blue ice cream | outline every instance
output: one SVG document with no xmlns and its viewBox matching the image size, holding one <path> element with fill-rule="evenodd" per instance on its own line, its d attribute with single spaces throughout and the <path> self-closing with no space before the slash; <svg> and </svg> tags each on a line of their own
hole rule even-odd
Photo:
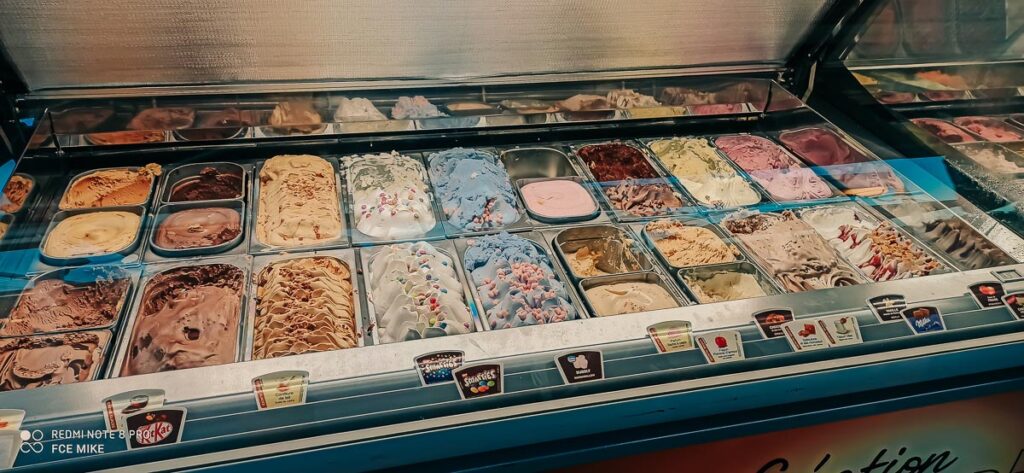
<svg viewBox="0 0 1024 473">
<path fill-rule="evenodd" d="M 435 187 L 435 192 L 443 207 L 444 214 L 450 224 L 468 231 L 476 231 L 501 227 L 515 223 L 520 216 L 515 195 L 507 172 L 496 155 L 475 149 L 455 148 L 432 154 L 428 157 L 430 177 Z"/>
<path fill-rule="evenodd" d="M 565 286 L 558 280 L 548 256 L 534 243 L 524 238 L 503 233 L 470 239 L 469 246 L 464 255 L 465 266 L 476 289 L 491 329 L 500 329 L 573 320 L 579 317 L 577 311 L 570 301 Z"/>
</svg>

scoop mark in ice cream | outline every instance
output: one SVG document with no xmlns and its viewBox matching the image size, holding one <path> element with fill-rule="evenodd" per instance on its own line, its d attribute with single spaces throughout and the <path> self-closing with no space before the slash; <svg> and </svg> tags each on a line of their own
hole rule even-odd
<svg viewBox="0 0 1024 473">
<path fill-rule="evenodd" d="M 88 381 L 96 377 L 97 373 L 103 362 L 103 354 L 111 336 L 110 331 L 96 331 L 4 339 L 0 340 L 0 391 L 28 389 Z"/>
<path fill-rule="evenodd" d="M 753 275 L 747 273 L 735 271 L 722 271 L 716 273 L 709 278 L 704 279 L 692 276 L 686 276 L 685 282 L 700 303 L 711 303 L 767 296 L 765 292 Z"/>
<path fill-rule="evenodd" d="M 58 279 L 46 279 L 39 281 L 23 292 L 0 330 L 0 336 L 29 335 L 40 333 L 102 327 L 112 324 L 118 316 L 130 283 L 128 279 L 99 280 L 82 284 L 74 284 Z"/>
<path fill-rule="evenodd" d="M 289 247 L 309 245 L 340 237 L 342 230 L 341 212 L 334 171 L 330 163 L 322 158 L 310 155 L 282 155 L 266 160 L 259 174 L 260 183 L 259 206 L 255 231 L 257 240 L 267 245 Z"/>
<path fill-rule="evenodd" d="M 120 211 L 99 211 L 74 215 L 60 221 L 46 236 L 42 251 L 48 256 L 56 258 L 66 258 L 109 254 L 119 252 L 129 247 L 136 238 L 140 229 L 141 219 L 139 215 L 132 212 Z"/>
<path fill-rule="evenodd" d="M 386 246 L 373 256 L 369 268 L 371 299 L 378 323 L 377 331 L 383 343 L 432 337 L 468 333 L 472 331 L 472 317 L 464 301 L 463 285 L 458 278 L 452 259 L 425 241 Z"/>
<path fill-rule="evenodd" d="M 170 249 L 182 249 L 206 247 L 219 245 L 234 240 L 241 232 L 241 217 L 239 212 L 231 208 L 221 207 L 187 209 L 172 213 L 166 217 L 157 229 L 154 241 L 157 246 Z"/>
<path fill-rule="evenodd" d="M 71 184 L 61 199 L 59 209 L 64 210 L 131 205 L 140 205 L 146 203 L 151 192 L 153 181 L 163 172 L 158 164 L 149 164 L 143 167 L 135 168 L 122 168 L 99 170 L 78 178 Z"/>
<path fill-rule="evenodd" d="M 256 309 L 254 324 L 252 358 L 264 359 L 315 352 L 329 351 L 356 347 L 361 336 L 356 330 L 352 274 L 347 264 L 333 257 L 308 257 L 284 260 L 273 263 L 262 270 L 258 277 L 255 299 Z"/>
<path fill-rule="evenodd" d="M 672 308 L 679 306 L 675 299 L 662 286 L 653 283 L 639 282 L 625 282 L 600 285 L 588 289 L 584 292 L 597 316 L 610 316 Z"/>
<path fill-rule="evenodd" d="M 245 278 L 243 271 L 236 266 L 225 264 L 208 264 L 174 268 L 154 275 L 146 284 L 129 342 L 127 355 L 121 374 L 125 376 L 224 364 L 237 361 L 238 351 L 242 288 Z"/>
<path fill-rule="evenodd" d="M 464 255 L 464 263 L 479 297 L 491 329 L 501 329 L 578 319 L 576 308 L 570 303 L 568 294 L 563 284 L 555 274 L 548 256 L 534 243 L 521 237 L 503 233 L 474 238 L 468 242 L 469 246 Z"/>
</svg>

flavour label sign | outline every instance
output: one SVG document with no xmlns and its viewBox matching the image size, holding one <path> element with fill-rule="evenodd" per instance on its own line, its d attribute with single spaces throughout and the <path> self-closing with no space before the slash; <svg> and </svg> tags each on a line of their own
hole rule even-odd
<svg viewBox="0 0 1024 473">
<path fill-rule="evenodd" d="M 938 309 L 933 306 L 915 306 L 903 310 L 902 314 L 907 323 L 911 328 L 914 334 L 919 334 L 944 331 L 945 327 L 944 322 Z"/>
<path fill-rule="evenodd" d="M 993 281 L 986 281 L 969 286 L 969 291 L 982 308 L 1000 307 L 1003 303 L 1002 299 L 1005 294 L 1005 291 L 1001 283 Z"/>
<path fill-rule="evenodd" d="M 125 392 L 109 397 L 103 400 L 104 423 L 108 431 L 118 431 L 125 427 L 124 417 L 143 410 L 156 409 L 162 407 L 165 401 L 165 391 L 158 389 L 147 389 Z"/>
<path fill-rule="evenodd" d="M 460 351 L 439 351 L 418 356 L 414 360 L 415 367 L 418 373 L 422 386 L 454 382 L 453 371 L 463 365 L 464 361 L 464 352 Z"/>
<path fill-rule="evenodd" d="M 656 348 L 659 353 L 666 353 L 693 349 L 694 347 L 692 332 L 692 324 L 687 321 L 665 321 L 647 327 L 647 331 Z"/>
<path fill-rule="evenodd" d="M 485 363 L 463 366 L 453 371 L 453 375 L 459 390 L 462 399 L 473 399 L 493 395 L 501 394 L 503 389 L 503 371 L 501 363 Z"/>
<path fill-rule="evenodd" d="M 710 364 L 737 361 L 745 359 L 741 336 L 738 331 L 719 331 L 699 334 L 696 337 L 696 343 L 698 348 L 704 355 L 707 360 Z"/>
<path fill-rule="evenodd" d="M 296 370 L 270 373 L 252 379 L 254 395 L 256 399 L 258 410 L 271 409 L 305 404 L 308 387 L 308 372 Z"/>
<path fill-rule="evenodd" d="M 817 323 L 828 343 L 831 347 L 857 344 L 862 342 L 858 321 L 855 317 L 846 315 L 836 315 L 818 318 Z"/>
<path fill-rule="evenodd" d="M 1024 292 L 1017 292 L 1008 294 L 1003 297 L 1003 301 L 1012 314 L 1019 319 L 1024 320 Z"/>
<path fill-rule="evenodd" d="M 867 300 L 868 306 L 878 319 L 882 323 L 902 321 L 901 311 L 907 307 L 907 300 L 903 295 L 893 294 L 888 294 L 871 298 Z"/>
<path fill-rule="evenodd" d="M 788 342 L 795 351 L 805 351 L 821 349 L 829 346 L 818 325 L 816 320 L 812 319 L 805 319 L 788 322 L 782 325 L 782 329 Z"/>
<path fill-rule="evenodd" d="M 175 444 L 180 441 L 186 417 L 186 408 L 181 407 L 177 408 L 167 408 L 138 412 L 125 417 L 125 421 L 127 433 L 126 437 L 128 449 L 146 448 L 155 446 Z"/>
<path fill-rule="evenodd" d="M 597 350 L 584 350 L 561 355 L 555 358 L 558 367 L 565 383 L 570 384 L 580 383 L 599 380 L 604 378 L 603 367 L 603 355 L 601 351 Z"/>
<path fill-rule="evenodd" d="M 773 309 L 761 311 L 753 314 L 756 324 L 760 329 L 766 338 L 776 338 L 784 335 L 782 325 L 794 320 L 794 315 L 792 310 L 785 308 L 783 309 Z"/>
</svg>

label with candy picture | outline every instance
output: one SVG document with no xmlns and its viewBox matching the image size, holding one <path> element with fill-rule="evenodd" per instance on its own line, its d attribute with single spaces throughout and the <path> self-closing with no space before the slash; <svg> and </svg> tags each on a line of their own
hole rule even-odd
<svg viewBox="0 0 1024 473">
<path fill-rule="evenodd" d="M 183 431 L 186 415 L 186 407 L 166 408 L 138 412 L 125 417 L 126 431 L 126 438 L 128 449 L 146 448 L 155 446 L 175 444 L 179 442 Z"/>
<path fill-rule="evenodd" d="M 165 401 L 165 391 L 158 389 L 148 389 L 125 392 L 103 399 L 104 422 L 108 431 L 117 431 L 124 427 L 124 417 L 143 410 L 156 409 L 162 407 Z"/>
<path fill-rule="evenodd" d="M 460 351 L 439 351 L 418 356 L 414 360 L 415 367 L 420 378 L 421 384 L 425 386 L 429 385 L 446 383 L 454 381 L 452 372 L 463 365 L 464 359 L 464 352 Z"/>
<path fill-rule="evenodd" d="M 453 375 L 459 390 L 462 399 L 473 399 L 492 395 L 501 394 L 503 387 L 503 371 L 501 363 L 485 363 L 464 366 L 453 371 Z"/>
<path fill-rule="evenodd" d="M 917 306 L 908 308 L 902 311 L 902 315 L 915 334 L 945 331 L 945 325 L 938 308 L 931 306 Z"/>
</svg>

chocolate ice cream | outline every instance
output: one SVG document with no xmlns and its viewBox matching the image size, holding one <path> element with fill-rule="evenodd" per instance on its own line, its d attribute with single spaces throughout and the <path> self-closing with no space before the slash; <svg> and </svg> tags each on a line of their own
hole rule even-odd
<svg viewBox="0 0 1024 473">
<path fill-rule="evenodd" d="M 638 148 L 621 143 L 606 143 L 604 144 L 582 146 L 577 153 L 590 169 L 597 181 L 604 182 L 621 181 L 627 179 L 651 179 L 660 177 L 654 168 Z"/>
<path fill-rule="evenodd" d="M 195 117 L 195 113 L 194 109 L 185 107 L 164 107 L 146 109 L 137 114 L 127 125 L 127 129 L 132 130 L 166 130 L 186 128 L 193 124 Z"/>
<path fill-rule="evenodd" d="M 199 176 L 193 176 L 182 179 L 172 186 L 169 198 L 170 202 L 193 201 L 227 199 L 234 199 L 242 196 L 243 184 L 241 175 L 218 171 L 215 167 L 206 167 L 201 170 Z"/>
<path fill-rule="evenodd" d="M 129 279 L 100 280 L 83 284 L 73 284 L 60 279 L 44 279 L 22 292 L 16 305 L 6 319 L 0 319 L 0 337 L 23 335 L 104 327 L 113 323 L 119 314 L 130 285 Z"/>
<path fill-rule="evenodd" d="M 154 242 L 157 246 L 167 249 L 184 249 L 216 246 L 234 240 L 241 232 L 241 214 L 234 209 L 225 207 L 208 207 L 187 209 L 172 213 L 163 220 L 156 231 Z"/>
<path fill-rule="evenodd" d="M 197 367 L 218 365 L 238 361 L 238 350 L 242 288 L 245 278 L 244 272 L 236 266 L 225 264 L 207 264 L 174 268 L 154 275 L 146 285 L 129 343 L 121 375 L 126 376 Z"/>
<path fill-rule="evenodd" d="M 0 339 L 0 391 L 5 391 L 34 388 L 88 381 L 95 378 L 103 364 L 104 352 L 111 337 L 110 331 L 103 330 L 53 335 Z"/>
<path fill-rule="evenodd" d="M 3 190 L 3 198 L 0 202 L 0 211 L 8 213 L 15 213 L 20 211 L 34 187 L 34 181 L 30 178 L 24 175 L 14 174 L 9 180 Z"/>
</svg>

